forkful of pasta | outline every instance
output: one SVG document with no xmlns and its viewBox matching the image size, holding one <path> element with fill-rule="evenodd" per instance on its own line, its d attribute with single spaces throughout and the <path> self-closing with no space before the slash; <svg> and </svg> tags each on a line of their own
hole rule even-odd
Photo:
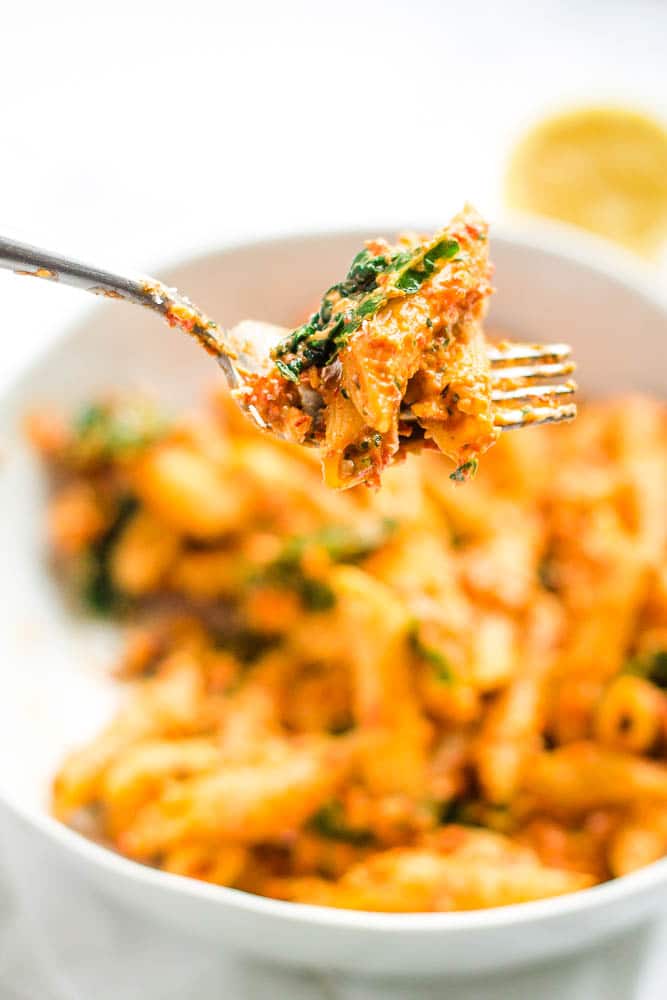
<svg viewBox="0 0 667 1000">
<path fill-rule="evenodd" d="M 236 400 L 257 426 L 290 441 L 320 448 L 325 481 L 338 490 L 363 483 L 379 486 L 382 470 L 406 453 L 434 447 L 449 457 L 456 467 L 449 478 L 461 483 L 475 474 L 480 456 L 493 445 L 502 431 L 570 420 L 576 415 L 570 348 L 564 344 L 488 343 L 482 326 L 491 290 L 487 223 L 469 206 L 432 237 L 404 234 L 393 245 L 382 239 L 370 240 L 355 257 L 344 279 L 328 289 L 308 321 L 292 330 L 249 319 L 226 331 L 185 298 L 156 280 L 128 278 L 10 240 L 0 239 L 0 267 L 78 287 L 105 297 L 130 301 L 157 311 L 169 324 L 192 334 L 217 361 Z"/>
</svg>

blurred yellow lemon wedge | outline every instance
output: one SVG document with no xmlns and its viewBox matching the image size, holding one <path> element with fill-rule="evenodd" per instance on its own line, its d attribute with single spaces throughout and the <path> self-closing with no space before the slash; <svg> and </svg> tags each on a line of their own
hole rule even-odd
<svg viewBox="0 0 667 1000">
<path fill-rule="evenodd" d="M 576 110 L 546 119 L 527 133 L 512 154 L 506 177 L 505 191 L 507 203 L 512 209 L 539 214 L 571 223 L 615 241 L 643 255 L 653 256 L 667 237 L 667 131 L 657 122 L 638 112 L 610 107 L 599 107 Z"/>
</svg>

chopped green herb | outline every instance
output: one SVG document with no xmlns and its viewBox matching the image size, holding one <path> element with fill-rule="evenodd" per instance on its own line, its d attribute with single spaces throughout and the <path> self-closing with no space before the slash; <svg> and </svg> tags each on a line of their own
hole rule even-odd
<svg viewBox="0 0 667 1000">
<path fill-rule="evenodd" d="M 120 499 L 114 520 L 106 532 L 90 549 L 86 575 L 82 590 L 83 601 L 89 609 L 101 615 L 106 615 L 123 610 L 128 605 L 128 598 L 116 588 L 110 574 L 110 560 L 113 549 L 126 525 L 137 509 L 139 503 L 134 497 L 126 496 Z"/>
<path fill-rule="evenodd" d="M 309 577 L 304 573 L 299 557 L 291 558 L 283 555 L 275 560 L 252 578 L 251 583 L 261 586 L 271 586 L 294 591 L 298 596 L 305 611 L 320 612 L 331 609 L 335 604 L 335 594 L 326 582 Z"/>
<path fill-rule="evenodd" d="M 297 360 L 291 363 L 293 367 L 279 360 L 275 361 L 276 366 L 283 377 L 295 383 L 298 383 L 298 374 L 300 370 L 300 364 L 297 369 Z"/>
<path fill-rule="evenodd" d="M 368 299 L 360 305 L 357 311 L 357 315 L 361 317 L 365 317 L 376 312 L 382 303 L 382 300 L 381 296 L 377 296 Z"/>
<path fill-rule="evenodd" d="M 440 819 L 442 825 L 454 824 L 463 826 L 489 828 L 507 833 L 512 825 L 512 819 L 507 806 L 483 802 L 477 799 L 455 799 L 443 803 Z"/>
<path fill-rule="evenodd" d="M 91 430 L 96 429 L 104 424 L 107 418 L 107 414 L 104 408 L 98 404 L 94 403 L 92 404 L 84 405 L 74 418 L 73 423 L 74 432 L 77 437 L 81 437 Z"/>
<path fill-rule="evenodd" d="M 479 463 L 477 459 L 473 458 L 457 467 L 457 468 L 449 477 L 452 481 L 459 482 L 465 482 L 474 477 L 477 471 Z"/>
<path fill-rule="evenodd" d="M 537 572 L 538 578 L 542 587 L 546 590 L 552 593 L 557 593 L 559 589 L 558 573 L 556 563 L 555 554 L 551 549 L 547 549 L 538 563 Z"/>
<path fill-rule="evenodd" d="M 291 559 L 296 558 L 300 559 L 307 549 L 313 547 L 324 548 L 333 562 L 340 563 L 355 563 L 376 551 L 391 535 L 397 529 L 397 522 L 390 518 L 383 518 L 379 523 L 364 529 L 341 525 L 329 525 L 308 535 L 297 536 L 287 542 L 281 558 Z"/>
<path fill-rule="evenodd" d="M 320 808 L 311 819 L 309 825 L 312 831 L 323 837 L 333 840 L 358 846 L 370 846 L 374 840 L 373 831 L 348 826 L 346 822 L 342 803 L 338 800 L 333 800 Z"/>
<path fill-rule="evenodd" d="M 432 667 L 434 675 L 437 680 L 445 684 L 451 684 L 454 680 L 454 673 L 449 663 L 444 655 L 436 649 L 423 643 L 420 638 L 418 625 L 414 625 L 409 634 L 409 640 L 411 648 L 414 654 Z"/>
<path fill-rule="evenodd" d="M 396 283 L 396 287 L 409 294 L 417 292 L 426 278 L 428 274 L 411 269 L 402 274 Z"/>
<path fill-rule="evenodd" d="M 623 668 L 624 672 L 643 677 L 662 689 L 667 689 L 667 649 L 660 649 L 650 652 L 636 655 L 627 661 Z"/>
<path fill-rule="evenodd" d="M 351 731 L 356 727 L 352 718 L 344 718 L 332 724 L 328 730 L 329 734 L 334 736 L 343 735 Z"/>
<path fill-rule="evenodd" d="M 376 288 L 378 275 L 386 271 L 391 259 L 382 255 L 374 256 L 365 248 L 356 255 L 344 281 L 333 288 L 343 295 L 349 296 L 362 291 L 368 291 Z"/>
<path fill-rule="evenodd" d="M 321 612 L 331 609 L 335 604 L 335 594 L 326 582 L 309 576 L 304 572 L 302 561 L 307 550 L 314 547 L 324 547 L 333 563 L 355 563 L 366 557 L 381 546 L 395 528 L 395 522 L 385 518 L 380 524 L 363 532 L 343 525 L 331 525 L 309 535 L 295 537 L 287 541 L 281 553 L 250 580 L 249 584 L 275 586 L 296 591 L 304 608 L 311 612 Z"/>
<path fill-rule="evenodd" d="M 458 253 L 460 246 L 458 242 L 454 239 L 447 238 L 442 240 L 424 254 L 422 265 L 424 270 L 431 274 L 435 271 L 436 267 L 438 261 L 451 259 Z"/>
<path fill-rule="evenodd" d="M 466 825 L 466 811 L 467 803 L 459 799 L 453 799 L 434 804 L 439 807 L 439 812 L 438 821 L 440 825 L 459 824 Z"/>
<path fill-rule="evenodd" d="M 374 256 L 366 249 L 356 255 L 344 280 L 327 291 L 321 302 L 319 311 L 313 314 L 307 322 L 290 333 L 272 352 L 279 373 L 289 381 L 297 381 L 304 370 L 312 366 L 322 368 L 330 364 L 347 341 L 349 335 L 359 329 L 364 319 L 375 314 L 392 299 L 415 293 L 427 278 L 435 273 L 440 263 L 453 257 L 460 248 L 456 240 L 438 234 L 431 240 L 408 251 L 398 251 L 393 254 Z"/>
<path fill-rule="evenodd" d="M 301 601 L 305 610 L 312 612 L 323 612 L 329 610 L 335 606 L 336 602 L 336 597 L 334 591 L 326 582 L 315 579 L 304 577 L 299 585 L 298 590 Z"/>
<path fill-rule="evenodd" d="M 412 251 L 399 251 L 392 256 L 391 261 L 394 268 L 401 268 L 411 262 L 413 258 Z"/>
<path fill-rule="evenodd" d="M 256 661 L 262 654 L 279 646 L 282 640 L 280 636 L 257 632 L 250 630 L 240 630 L 242 631 L 219 632 L 214 635 L 214 643 L 216 648 L 229 651 L 244 665 L 249 665 Z"/>
<path fill-rule="evenodd" d="M 72 459 L 81 465 L 92 465 L 130 457 L 152 443 L 164 433 L 166 426 L 165 418 L 152 403 L 144 399 L 128 399 L 104 403 L 97 403 L 84 406 L 73 419 Z"/>
<path fill-rule="evenodd" d="M 450 543 L 453 549 L 462 549 L 469 541 L 469 536 L 454 527 L 455 526 L 450 525 Z"/>
</svg>

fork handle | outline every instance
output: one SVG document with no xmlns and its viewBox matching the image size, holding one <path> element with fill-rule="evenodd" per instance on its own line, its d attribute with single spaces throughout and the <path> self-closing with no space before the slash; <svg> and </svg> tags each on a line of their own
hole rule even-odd
<svg viewBox="0 0 667 1000">
<path fill-rule="evenodd" d="M 235 355 L 220 328 L 186 298 L 152 278 L 132 278 L 98 268 L 69 257 L 0 236 L 0 267 L 20 275 L 27 275 L 61 283 L 112 299 L 120 299 L 144 306 L 161 315 L 170 325 L 179 327 L 196 338 L 217 361 L 231 388 L 235 388 L 240 382 L 231 358 Z"/>
<path fill-rule="evenodd" d="M 74 259 L 14 240 L 0 237 L 0 267 L 22 275 L 30 275 L 76 287 L 98 295 L 126 299 L 160 312 L 164 312 L 151 295 L 148 288 L 159 283 L 145 280 L 134 279 L 97 268 Z"/>
</svg>

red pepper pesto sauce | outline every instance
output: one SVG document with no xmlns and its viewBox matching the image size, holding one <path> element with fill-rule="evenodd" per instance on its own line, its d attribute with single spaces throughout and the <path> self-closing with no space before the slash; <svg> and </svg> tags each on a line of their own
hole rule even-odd
<svg viewBox="0 0 667 1000">
<path fill-rule="evenodd" d="M 268 372 L 247 376 L 248 387 L 242 391 L 244 405 L 253 405 L 272 430 L 299 444 L 313 444 L 321 447 L 324 476 L 328 485 L 340 489 L 363 483 L 378 487 L 383 469 L 409 451 L 436 447 L 456 463 L 459 480 L 476 469 L 477 458 L 495 442 L 500 432 L 495 428 L 486 345 L 482 325 L 490 293 L 492 269 L 488 257 L 488 226 L 472 208 L 466 208 L 448 227 L 445 234 L 458 242 L 460 250 L 411 294 L 390 300 L 351 334 L 333 361 L 325 367 L 310 366 L 300 373 L 297 382 L 288 381 L 274 365 Z M 393 248 L 380 238 L 365 244 L 373 257 L 415 247 L 426 238 L 410 234 L 400 236 Z M 323 402 L 315 412 L 303 409 L 303 390 L 314 390 Z M 411 406 L 413 420 L 401 419 L 401 403 Z"/>
</svg>

